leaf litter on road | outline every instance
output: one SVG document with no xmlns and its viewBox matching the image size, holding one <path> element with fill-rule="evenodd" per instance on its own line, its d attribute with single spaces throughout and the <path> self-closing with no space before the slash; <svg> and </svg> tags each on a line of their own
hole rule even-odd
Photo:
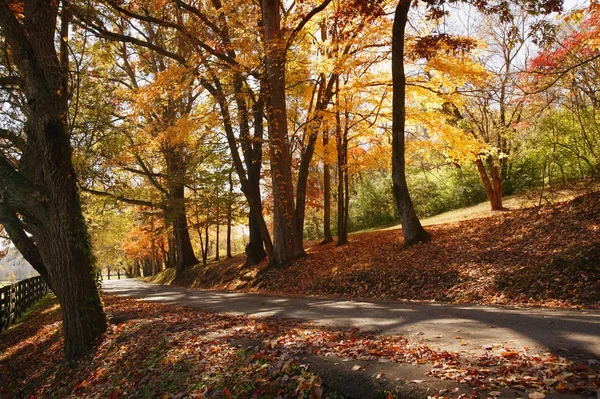
<svg viewBox="0 0 600 399">
<path fill-rule="evenodd" d="M 321 380 L 302 358 L 309 353 L 318 356 L 335 356 L 353 361 L 382 361 L 431 366 L 430 376 L 468 384 L 477 392 L 506 388 L 517 389 L 529 394 L 558 392 L 591 394 L 600 388 L 600 372 L 591 364 L 576 363 L 554 355 L 540 356 L 508 348 L 498 348 L 475 360 L 462 358 L 460 354 L 439 350 L 401 336 L 380 336 L 363 332 L 356 328 L 346 329 L 323 328 L 307 323 L 270 318 L 260 319 L 201 311 L 175 305 L 165 305 L 104 295 L 105 309 L 116 321 L 98 343 L 94 353 L 71 367 L 63 362 L 60 311 L 55 307 L 4 333 L 0 345 L 0 397 L 37 397 L 44 396 L 104 398 L 135 397 L 231 397 L 240 398 L 263 397 L 303 397 L 320 398 L 323 392 Z M 461 397 L 457 392 L 447 392 L 442 397 Z"/>
</svg>

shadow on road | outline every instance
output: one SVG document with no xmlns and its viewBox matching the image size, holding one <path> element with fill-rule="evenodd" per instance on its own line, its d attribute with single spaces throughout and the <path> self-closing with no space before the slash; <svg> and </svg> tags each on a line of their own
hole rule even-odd
<svg viewBox="0 0 600 399">
<path fill-rule="evenodd" d="M 254 317 L 276 317 L 311 321 L 325 326 L 348 327 L 353 326 L 383 334 L 399 334 L 427 342 L 444 350 L 470 352 L 474 355 L 481 353 L 484 346 L 499 344 L 517 349 L 530 348 L 533 353 L 551 352 L 575 360 L 600 358 L 600 312 L 530 308 L 521 309 L 487 306 L 412 303 L 384 301 L 358 301 L 306 298 L 288 298 L 242 293 L 194 290 L 180 287 L 151 285 L 133 279 L 104 282 L 104 292 L 164 303 L 176 303 L 186 306 L 218 312 L 248 315 Z"/>
</svg>

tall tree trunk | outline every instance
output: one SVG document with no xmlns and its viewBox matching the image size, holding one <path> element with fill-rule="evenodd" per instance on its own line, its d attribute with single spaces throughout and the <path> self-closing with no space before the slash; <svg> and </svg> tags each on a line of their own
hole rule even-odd
<svg viewBox="0 0 600 399">
<path fill-rule="evenodd" d="M 260 193 L 260 174 L 262 158 L 262 137 L 263 133 L 262 112 L 262 100 L 259 99 L 259 104 L 254 111 L 255 121 L 254 144 L 246 148 L 245 157 L 248 171 L 247 175 L 238 150 L 238 142 L 236 138 L 226 98 L 218 80 L 214 77 L 214 86 L 205 81 L 202 85 L 217 99 L 223 120 L 223 125 L 235 169 L 240 181 L 241 189 L 247 199 L 250 211 L 249 224 L 251 232 L 253 223 L 257 225 L 259 234 L 251 236 L 249 246 L 245 249 L 248 255 L 247 264 L 256 264 L 274 249 L 269 232 L 262 213 L 262 205 Z M 248 136 L 249 127 L 241 122 L 240 127 L 240 134 Z M 245 107 L 241 107 L 237 110 L 240 115 L 244 114 Z M 240 118 L 246 121 L 247 118 Z"/>
<path fill-rule="evenodd" d="M 215 250 L 215 261 L 216 261 L 220 260 L 219 255 L 220 248 L 219 246 L 220 232 L 219 213 L 219 208 L 217 204 L 217 218 L 216 231 Z"/>
<path fill-rule="evenodd" d="M 347 213 L 345 208 L 346 202 L 345 185 L 347 169 L 346 156 L 347 152 L 346 141 L 343 137 L 340 114 L 339 87 L 339 79 L 336 83 L 336 107 L 335 118 L 336 122 L 335 131 L 336 135 L 338 174 L 337 201 L 337 222 L 338 238 L 337 245 L 340 246 L 345 244 L 348 242 L 346 217 Z"/>
<path fill-rule="evenodd" d="M 247 104 L 247 95 L 243 91 L 244 79 L 240 71 L 236 69 L 233 73 L 233 87 L 239 123 L 239 140 L 236 140 L 231 124 L 231 120 L 219 79 L 213 75 L 214 86 L 204 84 L 206 88 L 217 98 L 222 112 L 225 130 L 234 165 L 239 178 L 242 191 L 247 199 L 250 210 L 248 224 L 251 232 L 250 241 L 246 249 L 247 257 L 246 265 L 252 265 L 259 262 L 272 252 L 273 246 L 269 232 L 262 213 L 262 200 L 260 194 L 260 178 L 262 158 L 263 132 L 263 117 L 265 86 L 262 81 L 260 93 L 253 105 L 252 110 L 254 118 L 254 138 L 250 138 L 249 112 Z M 236 53 L 232 45 L 226 18 L 221 13 L 219 35 L 229 57 L 236 59 Z M 244 170 L 237 146 L 238 141 L 242 148 L 246 164 L 247 175 Z M 216 10 L 222 10 L 222 3 L 217 0 L 212 2 Z"/>
<path fill-rule="evenodd" d="M 404 68 L 404 43 L 405 31 L 411 0 L 400 0 L 396 8 L 393 29 L 392 60 L 393 92 L 393 116 L 392 139 L 392 169 L 393 191 L 400 217 L 405 245 L 428 241 L 431 237 L 423 228 L 417 216 L 409 194 L 405 172 L 405 127 L 406 113 L 405 100 L 406 80 Z"/>
<path fill-rule="evenodd" d="M 170 187 L 171 198 L 169 200 L 170 204 L 169 211 L 173 220 L 173 228 L 175 239 L 175 244 L 177 261 L 176 266 L 176 273 L 178 274 L 188 269 L 199 262 L 196 257 L 192 246 L 187 223 L 184 194 L 184 185 L 174 185 Z"/>
<path fill-rule="evenodd" d="M 134 260 L 134 277 L 141 277 L 141 268 L 140 263 L 138 260 Z"/>
<path fill-rule="evenodd" d="M 301 241 L 295 233 L 296 229 L 294 198 L 294 192 L 292 180 L 290 144 L 288 135 L 285 92 L 286 88 L 285 78 L 286 56 L 285 36 L 280 26 L 280 0 L 261 0 L 265 48 L 265 82 L 267 86 L 267 113 L 269 144 L 269 149 L 274 206 L 273 219 L 273 252 L 270 259 L 271 266 L 279 266 L 287 264 L 304 254 Z"/>
<path fill-rule="evenodd" d="M 169 227 L 167 230 L 167 250 L 168 254 L 166 263 L 168 268 L 175 268 L 177 264 L 177 254 L 175 241 L 175 237 L 173 232 Z"/>
<path fill-rule="evenodd" d="M 233 189 L 232 170 L 230 170 L 228 175 L 229 189 L 229 199 L 227 205 L 227 234 L 226 251 L 226 255 L 227 259 L 232 258 L 231 237 L 232 233 L 232 225 Z"/>
<path fill-rule="evenodd" d="M 296 206 L 295 213 L 296 229 L 295 234 L 300 246 L 303 246 L 303 235 L 305 216 L 307 187 L 310 169 L 310 165 L 314 154 L 319 132 L 321 128 L 324 113 L 334 93 L 334 85 L 339 79 L 337 74 L 332 74 L 327 83 L 324 74 L 321 74 L 318 85 L 318 93 L 313 113 L 309 111 L 309 116 L 312 120 L 307 127 L 307 132 L 308 141 L 304 149 L 301 157 L 301 161 L 298 173 L 298 179 L 296 187 Z"/>
<path fill-rule="evenodd" d="M 323 130 L 323 136 L 322 140 L 324 152 L 323 167 L 323 176 L 324 196 L 323 200 L 324 204 L 323 216 L 324 230 L 324 236 L 322 244 L 326 244 L 333 241 L 331 230 L 331 182 L 328 147 L 329 145 L 329 133 L 328 128 L 326 125 Z"/>
<path fill-rule="evenodd" d="M 245 250 L 247 257 L 246 266 L 252 266 L 261 262 L 267 255 L 265 249 L 271 242 L 270 236 L 264 236 L 260 226 L 262 221 L 264 224 L 264 219 L 260 220 L 262 217 L 262 201 L 260 191 L 260 177 L 262 166 L 262 144 L 264 133 L 263 113 L 264 103 L 262 93 L 258 100 L 253 106 L 254 126 L 254 136 L 253 145 L 248 147 L 245 156 L 248 175 L 249 190 L 248 194 L 254 199 L 254 208 L 250 210 L 248 217 L 249 235 L 249 242 Z"/>
<path fill-rule="evenodd" d="M 0 157 L 0 192 L 2 199 L 0 206 L 6 210 L 23 216 L 23 226 L 30 235 L 42 263 L 61 306 L 66 359 L 74 359 L 85 354 L 94 342 L 106 329 L 106 320 L 95 283 L 90 240 L 80 204 L 76 175 L 73 168 L 71 147 L 67 121 L 69 96 L 68 39 L 70 11 L 63 3 L 60 50 L 58 55 L 55 46 L 55 36 L 60 1 L 46 2 L 24 2 L 22 22 L 18 20 L 6 1 L 0 3 L 0 27 L 14 63 L 20 71 L 27 103 L 25 130 L 27 138 L 18 171 L 4 157 Z"/>
<path fill-rule="evenodd" d="M 204 253 L 203 264 L 206 265 L 207 263 L 208 254 L 209 248 L 209 227 L 210 226 L 206 225 L 204 230 L 205 234 L 205 240 L 204 245 L 205 243 Z"/>
</svg>

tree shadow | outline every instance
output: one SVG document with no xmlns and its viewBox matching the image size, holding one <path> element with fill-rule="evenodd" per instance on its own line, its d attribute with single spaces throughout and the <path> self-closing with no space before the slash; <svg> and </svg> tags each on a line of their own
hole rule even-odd
<svg viewBox="0 0 600 399">
<path fill-rule="evenodd" d="M 153 286 L 134 281 L 112 285 L 105 290 L 113 294 L 130 296 L 148 301 L 179 304 L 199 309 L 258 317 L 274 317 L 315 322 L 323 326 L 355 327 L 384 334 L 400 334 L 405 336 L 420 333 L 416 339 L 427 339 L 434 345 L 445 347 L 444 343 L 451 343 L 450 348 L 463 349 L 454 337 L 460 335 L 468 345 L 472 342 L 479 346 L 486 344 L 504 344 L 510 346 L 540 346 L 539 350 L 549 351 L 578 361 L 582 357 L 590 359 L 600 357 L 600 312 L 530 308 L 521 309 L 504 307 L 414 303 L 391 301 L 376 301 L 372 302 L 310 298 L 287 298 L 249 294 L 194 290 L 177 287 Z M 444 340 L 432 339 L 441 334 Z"/>
</svg>

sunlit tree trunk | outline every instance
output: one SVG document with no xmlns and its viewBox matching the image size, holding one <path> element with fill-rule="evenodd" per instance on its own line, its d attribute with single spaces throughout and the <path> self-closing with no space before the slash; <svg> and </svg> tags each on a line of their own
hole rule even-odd
<svg viewBox="0 0 600 399">
<path fill-rule="evenodd" d="M 348 185 L 344 183 L 347 181 L 347 139 L 345 141 L 342 130 L 340 112 L 339 89 L 339 78 L 336 84 L 336 105 L 335 118 L 336 122 L 335 129 L 337 149 L 337 170 L 338 174 L 337 197 L 337 225 L 338 235 L 337 246 L 345 245 L 348 241 L 347 220 L 346 220 L 348 213 L 346 209 L 347 200 L 346 199 L 347 194 L 346 189 Z"/>
<path fill-rule="evenodd" d="M 273 251 L 270 258 L 270 265 L 279 266 L 287 264 L 304 254 L 301 241 L 295 233 L 296 227 L 293 185 L 292 181 L 290 145 L 288 135 L 285 92 L 286 88 L 285 79 L 286 53 L 286 46 L 284 34 L 280 26 L 280 0 L 262 0 L 262 21 L 264 34 L 265 50 L 264 60 L 265 66 L 265 82 L 267 86 L 266 96 L 269 143 L 269 149 L 274 206 L 273 221 Z"/>
<path fill-rule="evenodd" d="M 323 183 L 324 189 L 323 196 L 324 207 L 323 214 L 324 232 L 322 244 L 329 243 L 333 241 L 331 230 L 331 172 L 330 170 L 328 149 L 329 143 L 329 133 L 328 128 L 326 125 L 323 130 L 323 137 L 322 139 L 324 151 L 323 168 Z"/>
<path fill-rule="evenodd" d="M 175 249 L 177 254 L 176 269 L 176 273 L 178 274 L 190 268 L 199 262 L 194 253 L 189 233 L 185 200 L 185 179 L 186 169 L 183 163 L 183 157 L 179 148 L 171 147 L 163 150 L 165 157 L 167 168 L 167 176 L 169 192 L 168 203 L 168 216 L 172 221 L 175 240 Z"/>
<path fill-rule="evenodd" d="M 411 4 L 411 0 L 400 0 L 396 8 L 393 29 L 392 60 L 393 94 L 392 160 L 392 169 L 393 191 L 400 217 L 405 245 L 409 245 L 429 240 L 430 236 L 423 228 L 417 216 L 409 194 L 405 172 L 405 132 L 406 110 L 405 104 L 406 80 L 404 66 L 404 47 L 405 29 Z"/>
<path fill-rule="evenodd" d="M 480 178 L 484 187 L 484 189 L 492 210 L 503 210 L 502 193 L 502 181 L 498 166 L 494 164 L 491 160 L 487 163 L 490 165 L 490 170 L 491 180 L 481 158 L 477 158 L 475 162 Z"/>
</svg>

